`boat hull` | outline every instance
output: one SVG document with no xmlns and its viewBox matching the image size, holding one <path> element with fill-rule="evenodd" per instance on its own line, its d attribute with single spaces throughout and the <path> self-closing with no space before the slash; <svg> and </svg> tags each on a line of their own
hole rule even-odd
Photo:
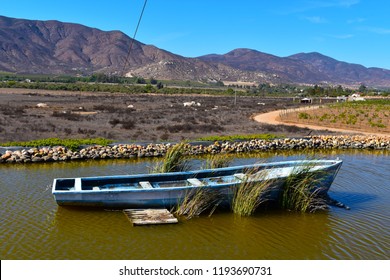
<svg viewBox="0 0 390 280">
<path fill-rule="evenodd" d="M 184 198 L 201 187 L 208 191 L 218 193 L 222 203 L 230 204 L 235 190 L 244 180 L 237 175 L 244 175 L 253 170 L 260 172 L 266 172 L 266 176 L 255 180 L 272 180 L 272 186 L 264 195 L 269 200 L 277 200 L 287 177 L 295 167 L 311 164 L 315 166 L 311 172 L 315 172 L 318 183 L 318 192 L 325 195 L 328 191 L 342 163 L 341 161 L 331 161 L 322 160 L 318 161 L 291 161 L 279 163 L 271 163 L 231 167 L 208 170 L 203 170 L 157 174 L 149 174 L 99 177 L 69 178 L 62 178 L 54 179 L 52 192 L 58 205 L 69 206 L 87 206 L 111 208 L 171 208 L 181 203 Z"/>
</svg>

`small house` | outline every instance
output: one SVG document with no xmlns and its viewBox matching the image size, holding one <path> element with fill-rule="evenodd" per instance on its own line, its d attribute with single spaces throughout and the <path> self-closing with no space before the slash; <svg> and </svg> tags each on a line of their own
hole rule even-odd
<svg viewBox="0 0 390 280">
<path fill-rule="evenodd" d="M 355 93 L 353 94 L 348 97 L 348 101 L 364 101 L 366 100 L 362 97 L 361 96 L 359 93 Z"/>
<path fill-rule="evenodd" d="M 301 98 L 301 103 L 306 103 L 304 104 L 312 103 L 312 99 L 308 98 L 303 98 L 302 100 Z"/>
</svg>

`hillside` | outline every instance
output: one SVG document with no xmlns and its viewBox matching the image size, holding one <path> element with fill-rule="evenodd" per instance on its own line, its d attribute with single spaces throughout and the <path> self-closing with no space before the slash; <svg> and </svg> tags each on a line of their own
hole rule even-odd
<svg viewBox="0 0 390 280">
<path fill-rule="evenodd" d="M 321 83 L 352 85 L 358 85 L 362 83 L 367 85 L 378 86 L 390 86 L 390 70 L 378 68 L 367 68 L 361 65 L 339 61 L 318 53 L 301 53 L 285 57 L 280 57 L 248 49 L 237 49 L 223 55 L 206 55 L 198 58 L 204 61 L 222 63 L 236 69 L 251 71 L 260 71 L 277 75 L 281 80 L 296 83 L 308 83 L 312 84 Z"/>
<path fill-rule="evenodd" d="M 238 81 L 262 83 L 301 83 L 310 84 L 323 83 L 347 85 L 358 85 L 363 83 L 369 86 L 377 86 L 390 87 L 390 70 L 375 68 L 367 68 L 361 65 L 342 62 L 318 53 L 303 53 L 292 55 L 288 57 L 280 57 L 248 49 L 236 49 L 226 54 L 211 54 L 195 58 L 187 58 L 156 47 L 135 41 L 128 62 L 125 63 L 131 41 L 130 37 L 119 31 L 104 31 L 77 24 L 54 21 L 25 20 L 0 16 L 0 71 L 16 73 L 73 74 L 90 74 L 96 72 L 100 72 L 141 76 L 145 78 L 208 81 Z"/>
</svg>

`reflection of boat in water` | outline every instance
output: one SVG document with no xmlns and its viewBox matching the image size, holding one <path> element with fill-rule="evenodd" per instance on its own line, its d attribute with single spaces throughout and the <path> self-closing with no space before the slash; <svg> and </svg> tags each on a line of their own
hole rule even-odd
<svg viewBox="0 0 390 280">
<path fill-rule="evenodd" d="M 281 188 L 287 177 L 297 171 L 304 170 L 315 175 L 316 187 L 320 194 L 326 194 L 332 183 L 342 163 L 340 160 L 298 160 L 296 161 L 289 161 L 248 165 L 211 169 L 198 170 L 183 172 L 113 176 L 70 178 L 60 178 L 54 179 L 52 191 L 56 201 L 60 205 L 91 206 L 144 208 L 149 207 L 171 207 L 180 203 L 190 191 L 203 188 L 222 195 L 224 201 L 230 202 L 234 193 L 231 191 L 245 181 L 260 182 L 267 180 L 272 180 L 272 187 L 267 199 L 278 199 Z"/>
</svg>

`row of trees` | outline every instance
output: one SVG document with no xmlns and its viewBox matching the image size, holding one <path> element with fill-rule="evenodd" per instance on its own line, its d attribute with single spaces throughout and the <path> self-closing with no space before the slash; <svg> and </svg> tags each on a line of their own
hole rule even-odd
<svg viewBox="0 0 390 280">
<path fill-rule="evenodd" d="M 9 81 L 5 82 L 0 82 L 0 88 L 17 88 L 53 90 L 76 91 L 98 92 L 123 93 L 153 93 L 176 94 L 226 94 L 226 91 L 218 89 L 191 88 L 183 87 L 164 87 L 162 83 L 159 82 L 155 85 L 150 84 L 142 85 L 128 84 L 130 85 L 118 84 L 96 83 L 80 83 L 82 82 L 75 83 L 31 82 L 28 83 L 24 82 Z"/>
<path fill-rule="evenodd" d="M 179 90 L 177 87 L 164 87 L 163 83 L 153 78 L 147 80 L 141 77 L 123 77 L 115 75 L 109 75 L 102 73 L 96 73 L 92 75 L 84 77 L 64 76 L 51 76 L 37 75 L 31 76 L 0 74 L 0 87 L 12 87 L 36 89 L 62 90 L 79 91 L 103 91 L 108 92 L 145 93 L 149 92 L 172 93 L 202 93 L 207 91 L 207 93 L 218 93 L 233 94 L 236 88 L 240 93 L 244 93 L 252 95 L 289 95 L 312 96 L 328 96 L 332 97 L 345 95 L 349 95 L 357 91 L 361 93 L 371 95 L 378 94 L 378 90 L 368 88 L 363 84 L 356 90 L 345 88 L 341 86 L 322 86 L 318 85 L 310 86 L 305 86 L 285 84 L 272 85 L 268 83 L 261 83 L 258 85 L 232 85 L 225 87 L 222 81 L 213 84 L 212 88 L 198 87 L 191 84 L 182 83 Z M 379 92 L 383 95 L 389 95 L 390 91 L 383 91 Z"/>
</svg>

